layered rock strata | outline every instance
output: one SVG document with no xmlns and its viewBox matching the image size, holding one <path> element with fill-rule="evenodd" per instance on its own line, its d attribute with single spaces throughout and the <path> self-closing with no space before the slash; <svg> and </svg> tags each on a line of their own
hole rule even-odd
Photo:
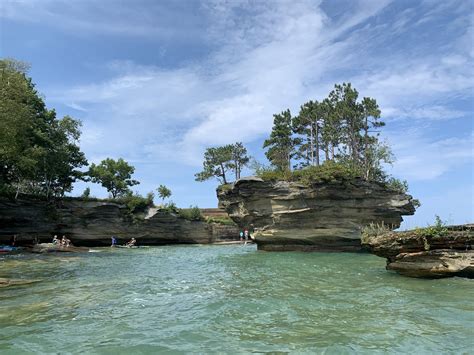
<svg viewBox="0 0 474 355">
<path fill-rule="evenodd" d="M 363 226 L 372 223 L 383 223 L 394 228 L 399 227 L 402 220 L 402 215 L 412 215 L 415 210 L 411 196 L 388 189 L 381 184 L 357 179 L 340 182 L 316 183 L 310 186 L 295 182 L 277 181 L 265 181 L 256 177 L 242 178 L 231 185 L 224 185 L 218 188 L 217 193 L 220 207 L 224 208 L 232 219 L 242 228 L 249 228 L 260 250 L 275 251 L 288 251 L 292 250 L 309 251 L 361 251 L 360 237 Z"/>
<path fill-rule="evenodd" d="M 30 243 L 36 239 L 41 242 L 49 242 L 55 234 L 59 236 L 66 235 L 77 246 L 91 246 L 110 245 L 110 236 L 116 236 L 120 244 L 134 236 L 140 244 L 155 245 L 185 243 L 198 243 L 202 244 L 211 243 L 238 238 L 238 227 L 208 223 L 200 221 L 189 221 L 177 215 L 158 210 L 151 211 L 146 215 L 136 216 L 130 214 L 125 206 L 108 202 L 69 200 L 51 202 L 28 199 L 13 201 L 0 197 L 0 244 L 7 244 L 13 235 L 17 235 L 17 241 L 21 244 Z"/>
<path fill-rule="evenodd" d="M 370 251 L 376 255 L 387 259 L 387 270 L 393 270 L 405 276 L 424 278 L 438 278 L 456 276 L 474 278 L 474 252 L 472 248 L 474 241 L 474 225 L 448 226 L 445 231 L 437 235 L 428 234 L 424 229 L 404 232 L 393 232 L 371 237 L 363 238 L 363 244 L 367 246 Z"/>
</svg>

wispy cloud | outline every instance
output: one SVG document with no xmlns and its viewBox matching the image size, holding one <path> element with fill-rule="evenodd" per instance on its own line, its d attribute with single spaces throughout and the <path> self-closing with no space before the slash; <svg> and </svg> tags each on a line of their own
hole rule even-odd
<svg viewBox="0 0 474 355">
<path fill-rule="evenodd" d="M 392 170 L 395 175 L 411 181 L 415 181 L 432 180 L 453 169 L 455 169 L 467 164 L 473 165 L 474 159 L 474 134 L 465 135 L 461 133 L 459 137 L 454 137 L 443 139 L 435 139 L 424 136 L 420 131 L 411 130 L 413 131 L 407 131 L 402 135 L 398 135 L 396 140 L 393 140 L 393 148 L 398 158 Z"/>
<path fill-rule="evenodd" d="M 109 66 L 111 78 L 90 84 L 52 90 L 47 94 L 50 99 L 84 111 L 84 149 L 94 156 L 111 155 L 126 155 L 136 159 L 161 160 L 180 158 L 186 164 L 199 165 L 204 147 L 240 140 L 247 142 L 263 139 L 271 127 L 273 114 L 290 107 L 295 113 L 305 100 L 324 97 L 336 82 L 351 81 L 363 96 L 376 97 L 388 119 L 434 121 L 467 117 L 471 114 L 449 104 L 454 99 L 471 98 L 474 85 L 472 47 L 466 46 L 466 39 L 472 31 L 472 25 L 453 3 L 441 7 L 423 3 L 400 12 L 388 1 L 361 1 L 349 3 L 350 9 L 339 16 L 326 9 L 328 3 L 307 1 L 287 2 L 212 1 L 195 7 L 205 21 L 204 30 L 197 35 L 204 44 L 213 43 L 213 51 L 202 61 L 168 68 L 125 61 L 112 61 Z M 109 14 L 107 4 L 93 2 L 74 3 L 59 2 L 60 6 L 41 6 L 36 2 L 24 2 L 21 7 L 7 6 L 6 17 L 19 18 L 37 9 L 41 18 L 52 24 L 61 15 L 60 26 L 99 32 L 145 35 L 171 32 L 180 33 L 171 19 L 178 18 L 173 9 L 158 5 L 146 13 L 133 9 L 130 13 L 125 3 L 117 2 Z M 425 24 L 434 21 L 444 12 L 454 11 L 457 17 L 445 25 L 453 28 L 453 38 L 438 48 L 436 53 L 412 36 Z M 423 163 L 407 150 L 400 149 L 398 165 L 406 168 Z M 439 176 L 449 165 L 435 165 L 426 168 L 425 178 Z M 437 145 L 425 137 L 420 137 L 426 154 L 436 149 Z M 384 47 L 404 37 L 406 43 L 387 52 Z M 202 20 L 193 19 L 190 24 L 201 30 Z M 413 173 L 413 178 L 422 178 L 421 174 Z M 192 32 L 187 24 L 184 32 Z M 425 11 L 431 6 L 433 11 Z"/>
</svg>

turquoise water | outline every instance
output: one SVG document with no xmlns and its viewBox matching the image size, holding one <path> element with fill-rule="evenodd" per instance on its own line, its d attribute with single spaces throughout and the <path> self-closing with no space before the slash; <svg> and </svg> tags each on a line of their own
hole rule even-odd
<svg viewBox="0 0 474 355">
<path fill-rule="evenodd" d="M 402 277 L 384 270 L 385 260 L 368 254 L 283 253 L 257 252 L 254 246 L 174 246 L 129 250 L 95 249 L 100 252 L 66 256 L 40 255 L 0 256 L 0 277 L 42 279 L 38 283 L 16 287 L 0 288 L 0 353 L 124 353 L 216 353 L 277 352 L 340 354 L 363 353 L 474 353 L 474 280 L 456 278 L 437 280 L 421 280 Z"/>
</svg>

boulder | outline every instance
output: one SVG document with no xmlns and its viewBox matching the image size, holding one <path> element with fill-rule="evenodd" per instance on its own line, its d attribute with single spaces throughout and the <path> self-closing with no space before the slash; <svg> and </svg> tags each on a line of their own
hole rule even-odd
<svg viewBox="0 0 474 355">
<path fill-rule="evenodd" d="M 219 187 L 217 193 L 220 207 L 225 208 L 230 217 L 242 229 L 246 228 L 250 230 L 260 250 L 275 251 L 297 250 L 306 251 L 361 251 L 361 229 L 366 225 L 372 223 L 383 223 L 394 228 L 399 228 L 403 215 L 412 215 L 415 209 L 410 195 L 391 190 L 381 184 L 357 179 L 320 183 L 315 183 L 309 186 L 297 182 L 275 181 L 265 181 L 257 177 L 242 178 L 233 184 Z"/>
</svg>

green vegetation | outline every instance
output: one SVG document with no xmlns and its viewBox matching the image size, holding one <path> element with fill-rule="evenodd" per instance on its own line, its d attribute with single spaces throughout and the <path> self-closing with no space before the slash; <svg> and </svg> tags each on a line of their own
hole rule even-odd
<svg viewBox="0 0 474 355">
<path fill-rule="evenodd" d="M 301 106 L 299 115 L 292 117 L 289 109 L 274 116 L 274 124 L 269 138 L 264 142 L 263 147 L 267 149 L 266 155 L 272 166 L 266 167 L 255 162 L 254 166 L 255 174 L 265 180 L 276 180 L 297 181 L 307 184 L 348 180 L 356 178 L 383 183 L 389 188 L 401 193 L 408 192 L 408 183 L 389 176 L 383 171 L 383 164 L 392 164 L 394 160 L 393 154 L 387 144 L 379 140 L 380 128 L 386 125 L 380 120 L 381 112 L 375 99 L 364 97 L 360 102 L 358 92 L 349 83 L 335 86 L 328 96 L 321 101 L 309 101 Z"/>
<path fill-rule="evenodd" d="M 160 211 L 167 213 L 169 213 L 178 214 L 179 210 L 175 203 L 172 201 L 169 202 L 160 207 Z"/>
<path fill-rule="evenodd" d="M 191 206 L 187 209 L 179 209 L 178 212 L 179 215 L 184 218 L 191 221 L 200 221 L 204 220 L 204 217 L 202 216 L 201 211 L 198 206 Z"/>
<path fill-rule="evenodd" d="M 448 229 L 446 226 L 446 222 L 442 220 L 441 219 L 438 215 L 435 215 L 435 223 L 424 228 L 416 228 L 414 231 L 417 236 L 431 238 L 436 237 L 440 237 L 444 236 L 448 234 Z"/>
<path fill-rule="evenodd" d="M 219 224 L 223 225 L 234 226 L 236 225 L 234 221 L 228 217 L 205 217 L 205 221 L 210 224 L 213 223 Z"/>
<path fill-rule="evenodd" d="M 446 222 L 441 219 L 437 214 L 435 217 L 435 223 L 424 228 L 420 228 L 418 227 L 413 230 L 401 232 L 397 232 L 401 235 L 407 234 L 422 238 L 424 245 L 425 250 L 429 250 L 430 246 L 429 242 L 431 238 L 438 237 L 442 237 L 447 235 L 449 231 L 448 227 L 446 227 Z M 376 223 L 372 223 L 367 226 L 363 228 L 362 233 L 361 240 L 363 244 L 366 244 L 370 238 L 380 236 L 392 231 L 393 228 L 383 223 L 380 224 Z"/>
<path fill-rule="evenodd" d="M 243 144 L 239 142 L 219 147 L 207 148 L 204 155 L 203 170 L 195 175 L 195 181 L 204 181 L 209 179 L 215 177 L 223 184 L 228 184 L 227 174 L 229 171 L 233 171 L 236 180 L 240 179 L 242 168 L 247 165 L 250 159 L 247 155 L 247 151 Z"/>
<path fill-rule="evenodd" d="M 72 184 L 84 176 L 78 169 L 88 164 L 84 155 L 80 150 L 78 143 L 81 135 L 81 122 L 68 116 L 58 119 L 54 110 L 47 110 L 44 101 L 36 90 L 33 82 L 27 75 L 28 67 L 25 63 L 9 59 L 2 59 L 0 65 L 0 191 L 6 195 L 14 194 L 15 198 L 21 193 L 37 195 L 47 198 L 54 196 L 62 197 L 67 192 L 72 191 Z"/>
<path fill-rule="evenodd" d="M 130 192 L 117 198 L 110 201 L 126 205 L 128 209 L 131 213 L 143 212 L 149 207 L 153 207 L 153 199 L 149 194 L 146 198 L 137 193 L 134 194 Z"/>
<path fill-rule="evenodd" d="M 363 228 L 362 231 L 361 236 L 361 240 L 362 244 L 367 244 L 370 238 L 376 237 L 384 234 L 391 231 L 392 229 L 387 225 L 382 222 L 383 223 L 371 223 Z"/>
<path fill-rule="evenodd" d="M 86 187 L 86 188 L 82 194 L 81 197 L 82 198 L 86 200 L 90 198 L 90 192 L 91 192 L 89 187 Z"/>
<path fill-rule="evenodd" d="M 130 165 L 124 160 L 121 158 L 116 161 L 110 158 L 107 158 L 98 165 L 92 164 L 87 175 L 90 176 L 90 180 L 95 183 L 100 183 L 112 196 L 113 199 L 130 193 L 129 187 L 139 184 L 138 181 L 131 179 L 131 176 L 134 172 L 134 167 Z"/>
<path fill-rule="evenodd" d="M 272 131 L 269 138 L 264 141 L 263 148 L 268 148 L 266 153 L 267 158 L 276 169 L 278 171 L 291 171 L 291 160 L 296 154 L 295 149 L 302 139 L 293 137 L 292 120 L 290 110 L 286 110 L 280 114 L 274 114 L 274 123 Z"/>
<path fill-rule="evenodd" d="M 170 189 L 168 189 L 165 185 L 161 185 L 157 188 L 158 196 L 161 198 L 163 203 L 165 199 L 171 197 L 172 193 Z"/>
</svg>

